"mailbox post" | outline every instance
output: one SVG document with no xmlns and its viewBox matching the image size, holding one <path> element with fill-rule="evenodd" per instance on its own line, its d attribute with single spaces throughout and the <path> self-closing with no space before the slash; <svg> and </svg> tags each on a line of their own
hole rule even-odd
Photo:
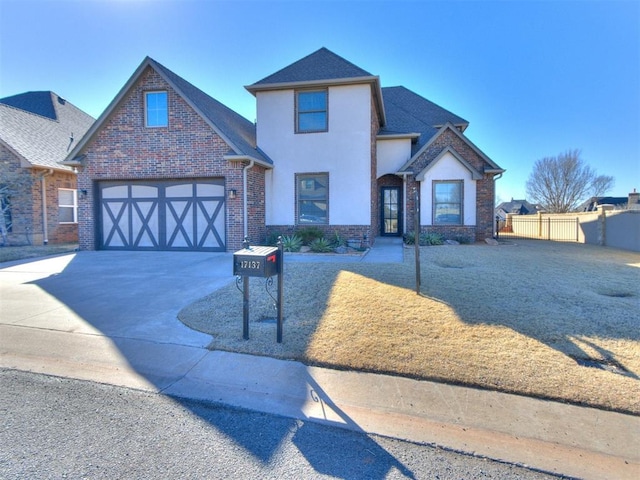
<svg viewBox="0 0 640 480">
<path fill-rule="evenodd" d="M 236 284 L 239 285 L 240 278 L 242 278 L 243 308 L 243 337 L 246 341 L 249 337 L 249 277 L 256 277 L 265 278 L 267 282 L 275 275 L 279 276 L 277 286 L 278 292 L 275 300 L 277 311 L 277 342 L 282 343 L 283 317 L 282 307 L 283 301 L 283 248 L 281 238 L 278 238 L 278 247 L 256 246 L 250 246 L 246 236 L 243 245 L 243 249 L 235 252 L 233 258 L 233 274 L 237 277 Z"/>
</svg>

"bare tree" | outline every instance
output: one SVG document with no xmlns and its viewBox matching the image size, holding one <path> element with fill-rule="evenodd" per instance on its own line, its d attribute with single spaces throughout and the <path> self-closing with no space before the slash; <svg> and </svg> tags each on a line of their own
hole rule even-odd
<svg viewBox="0 0 640 480">
<path fill-rule="evenodd" d="M 599 196 L 612 188 L 614 184 L 614 177 L 599 175 L 581 159 L 579 149 L 566 152 L 555 157 L 546 157 L 536 161 L 526 184 L 527 195 L 531 201 L 541 204 L 544 209 L 551 213 L 564 213 L 574 211 L 579 204 L 591 196 Z"/>
</svg>

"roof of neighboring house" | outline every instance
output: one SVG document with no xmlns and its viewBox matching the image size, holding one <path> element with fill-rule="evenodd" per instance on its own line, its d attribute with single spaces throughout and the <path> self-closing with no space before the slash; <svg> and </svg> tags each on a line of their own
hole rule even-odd
<svg viewBox="0 0 640 480">
<path fill-rule="evenodd" d="M 581 212 L 597 211 L 599 205 L 612 205 L 617 206 L 623 208 L 627 205 L 628 201 L 628 197 L 592 197 L 577 207 L 576 211 Z"/>
<path fill-rule="evenodd" d="M 382 90 L 386 113 L 387 123 L 379 132 L 379 136 L 393 135 L 403 132 L 413 132 L 421 134 L 412 145 L 412 155 L 422 148 L 439 130 L 443 125 L 450 123 L 464 131 L 469 123 L 460 117 L 402 86 L 384 87 Z"/>
<path fill-rule="evenodd" d="M 269 166 L 273 164 L 272 160 L 256 147 L 256 131 L 253 123 L 227 107 L 153 59 L 147 56 L 122 89 L 95 123 L 89 132 L 67 157 L 67 163 L 72 164 L 76 162 L 75 158 L 96 133 L 148 67 L 153 68 L 210 126 L 217 133 L 223 138 L 230 148 L 229 157 L 235 157 L 257 161 L 265 166 Z"/>
<path fill-rule="evenodd" d="M 522 215 L 533 214 L 537 213 L 538 209 L 536 205 L 532 204 L 525 200 L 512 200 L 508 202 L 502 202 L 496 207 L 496 211 L 501 210 L 507 213 Z"/>
<path fill-rule="evenodd" d="M 58 162 L 62 161 L 73 147 L 84 135 L 94 122 L 92 117 L 51 91 L 37 91 L 24 93 L 0 99 L 0 140 L 21 159 L 24 167 L 39 167 L 60 170 L 70 170 Z"/>
</svg>

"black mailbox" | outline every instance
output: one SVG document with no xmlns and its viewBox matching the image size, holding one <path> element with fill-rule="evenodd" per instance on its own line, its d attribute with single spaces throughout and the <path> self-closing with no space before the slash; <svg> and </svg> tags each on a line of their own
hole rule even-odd
<svg viewBox="0 0 640 480">
<path fill-rule="evenodd" d="M 233 275 L 238 276 L 264 277 L 266 278 L 280 274 L 279 268 L 280 264 L 279 259 L 280 252 L 277 247 L 257 246 L 252 246 L 235 252 L 233 259 Z"/>
</svg>

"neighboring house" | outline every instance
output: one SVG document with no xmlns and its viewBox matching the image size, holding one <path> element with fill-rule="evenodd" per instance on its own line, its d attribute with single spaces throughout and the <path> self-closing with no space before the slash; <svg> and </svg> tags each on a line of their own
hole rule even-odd
<svg viewBox="0 0 640 480">
<path fill-rule="evenodd" d="M 580 205 L 576 209 L 577 212 L 589 212 L 598 210 L 598 206 L 603 205 L 611 205 L 614 210 L 624 210 L 628 208 L 629 198 L 627 197 L 592 197 Z"/>
<path fill-rule="evenodd" d="M 80 202 L 80 248 L 231 251 L 240 248 L 244 235 L 254 244 L 262 243 L 270 233 L 288 234 L 307 226 L 372 243 L 378 235 L 399 235 L 412 230 L 416 198 L 420 198 L 420 228 L 475 242 L 493 235 L 494 178 L 504 172 L 464 136 L 466 121 L 403 87 L 381 88 L 380 79 L 324 48 L 245 88 L 257 98 L 257 126 L 248 121 L 153 60 L 147 57 L 86 135 L 67 157 L 65 164 L 79 168 L 79 188 L 88 192 Z"/>
<path fill-rule="evenodd" d="M 94 122 L 93 118 L 53 92 L 40 91 L 25 93 L 0 99 L 0 188 L 5 193 L 2 197 L 3 216 L 0 220 L 0 228 L 3 232 L 0 243 L 23 244 L 71 243 L 78 241 L 76 176 L 72 168 L 61 164 L 73 146 L 85 133 Z"/>
<path fill-rule="evenodd" d="M 530 215 L 538 213 L 541 210 L 539 206 L 532 204 L 525 200 L 515 200 L 513 199 L 509 202 L 503 202 L 496 207 L 495 212 L 495 216 L 499 218 L 499 220 L 506 220 L 508 214 L 519 215 Z"/>
</svg>

